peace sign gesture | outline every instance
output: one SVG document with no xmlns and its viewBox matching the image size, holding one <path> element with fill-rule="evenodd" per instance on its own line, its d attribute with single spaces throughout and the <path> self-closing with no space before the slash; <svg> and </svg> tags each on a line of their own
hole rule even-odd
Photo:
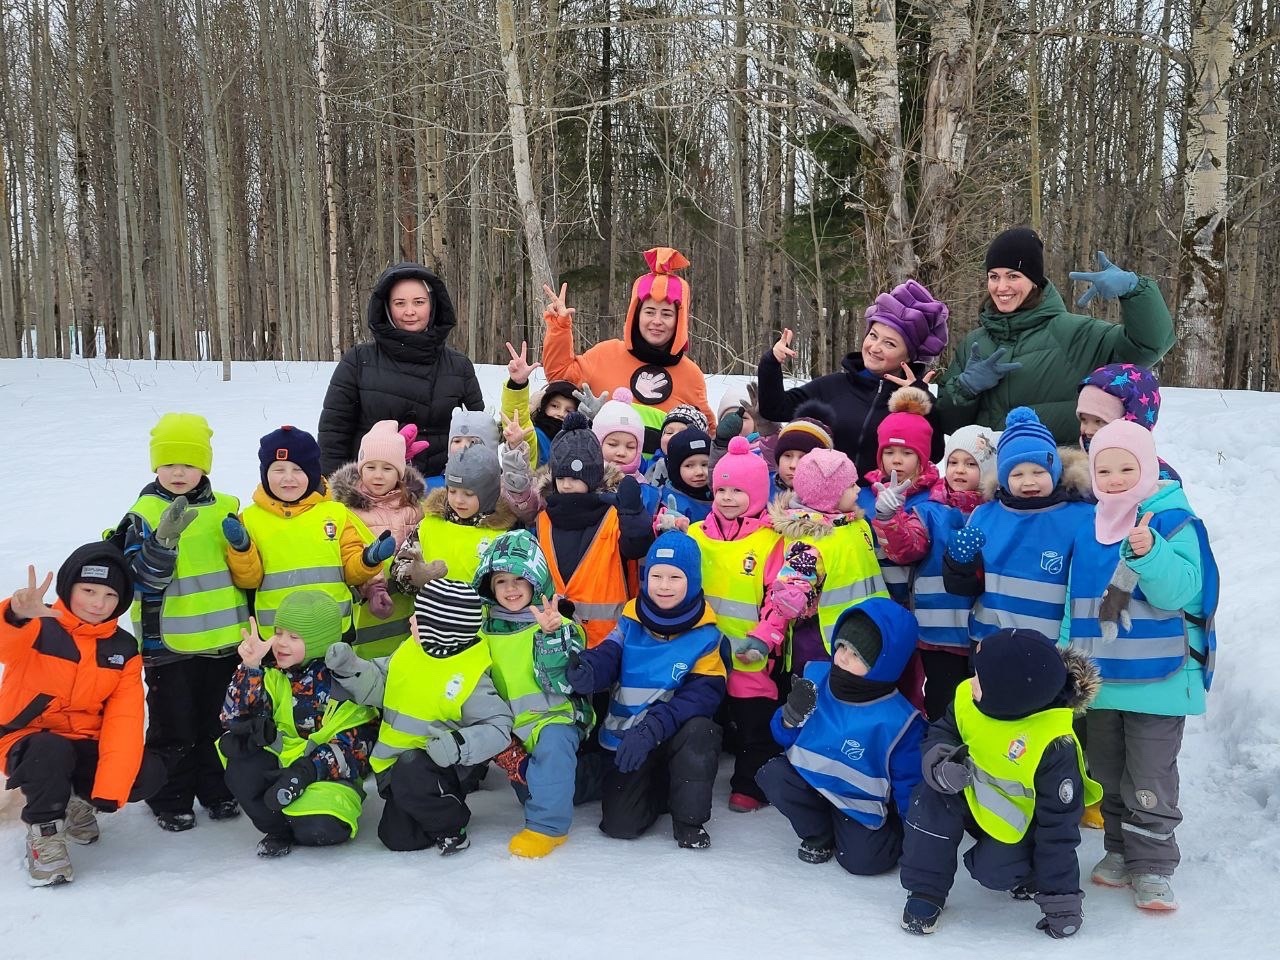
<svg viewBox="0 0 1280 960">
<path fill-rule="evenodd" d="M 1136 557 L 1144 557 L 1150 552 L 1154 545 L 1154 534 L 1150 529 L 1149 524 L 1154 515 L 1152 512 L 1146 512 L 1138 523 L 1128 534 L 1128 544 L 1131 551 Z"/>
<path fill-rule="evenodd" d="M 514 449 L 523 442 L 532 439 L 533 431 L 532 424 L 528 427 L 523 426 L 520 419 L 519 411 L 516 410 L 513 417 L 509 417 L 504 410 L 500 412 L 503 423 L 503 439 L 508 448 Z"/>
<path fill-rule="evenodd" d="M 937 370 L 933 369 L 926 372 L 922 378 L 918 379 L 908 363 L 904 361 L 901 365 L 905 377 L 899 377 L 885 372 L 882 378 L 902 387 L 918 385 L 924 388 L 933 381 L 937 374 Z"/>
<path fill-rule="evenodd" d="M 44 596 L 53 581 L 53 573 L 49 572 L 41 583 L 37 584 L 35 569 L 34 565 L 28 565 L 28 583 L 26 587 L 15 590 L 10 600 L 10 607 L 15 617 L 26 620 L 42 618 L 55 618 L 59 615 L 44 603 Z"/>
<path fill-rule="evenodd" d="M 555 293 L 549 285 L 543 284 L 543 290 L 549 302 L 546 309 L 547 313 L 562 317 L 572 318 L 576 310 L 567 306 L 567 283 L 562 283 L 559 294 Z"/>
<path fill-rule="evenodd" d="M 237 651 L 244 666 L 251 668 L 257 668 L 261 666 L 264 657 L 270 652 L 272 644 L 270 640 L 261 640 L 258 624 L 255 617 L 250 616 L 248 629 L 241 627 L 242 641 L 239 645 Z"/>
<path fill-rule="evenodd" d="M 509 377 L 513 383 L 521 385 L 527 384 L 533 371 L 542 366 L 540 362 L 529 363 L 527 357 L 527 343 L 523 340 L 518 354 L 511 342 L 506 342 L 505 346 L 508 350 L 511 358 L 507 366 Z"/>
<path fill-rule="evenodd" d="M 541 609 L 535 604 L 530 604 L 534 617 L 543 633 L 551 634 L 559 631 L 565 621 L 559 610 L 559 603 L 562 595 L 557 594 L 543 597 L 544 605 Z"/>
<path fill-rule="evenodd" d="M 789 328 L 784 328 L 779 338 L 772 347 L 773 356 L 779 364 L 783 364 L 787 359 L 794 358 L 799 354 L 790 347 L 794 337 L 794 331 Z"/>
</svg>

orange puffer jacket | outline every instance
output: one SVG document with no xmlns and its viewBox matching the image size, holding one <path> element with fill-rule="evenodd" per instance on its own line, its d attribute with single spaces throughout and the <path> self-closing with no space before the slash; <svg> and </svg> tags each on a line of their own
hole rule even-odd
<svg viewBox="0 0 1280 960">
<path fill-rule="evenodd" d="M 144 694 L 137 640 L 119 627 L 115 618 L 93 626 L 76 618 L 59 600 L 52 608 L 58 617 L 22 621 L 14 617 L 7 599 L 0 603 L 0 663 L 4 664 L 0 684 L 0 768 L 7 770 L 8 754 L 16 743 L 33 732 L 46 731 L 71 739 L 99 740 L 99 762 L 91 798 L 112 801 L 122 805 L 127 801 L 141 764 L 144 742 Z"/>
</svg>

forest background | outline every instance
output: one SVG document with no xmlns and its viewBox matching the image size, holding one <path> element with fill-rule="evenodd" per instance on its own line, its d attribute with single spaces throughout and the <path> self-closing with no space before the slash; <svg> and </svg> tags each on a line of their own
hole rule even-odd
<svg viewBox="0 0 1280 960">
<path fill-rule="evenodd" d="M 1167 384 L 1276 390 L 1280 350 L 1280 276 L 1266 258 L 1280 246 L 1279 0 L 451 0 L 0 0 L 0 356 L 106 356 L 223 360 L 333 359 L 365 335 L 365 301 L 375 277 L 397 259 L 424 261 L 447 280 L 460 320 L 451 342 L 478 362 L 505 361 L 504 340 L 541 342 L 542 283 L 569 282 L 580 346 L 616 335 L 643 249 L 675 245 L 692 261 L 694 357 L 706 371 L 747 372 L 784 324 L 798 331 L 799 375 L 829 372 L 859 339 L 862 312 L 876 292 L 914 275 L 952 305 L 953 340 L 975 323 L 985 287 L 981 260 L 988 240 L 1006 226 L 1027 222 L 1043 233 L 1048 274 L 1068 297 L 1068 270 L 1091 269 L 1095 250 L 1158 282 L 1177 319 L 1179 342 L 1160 372 Z"/>
</svg>

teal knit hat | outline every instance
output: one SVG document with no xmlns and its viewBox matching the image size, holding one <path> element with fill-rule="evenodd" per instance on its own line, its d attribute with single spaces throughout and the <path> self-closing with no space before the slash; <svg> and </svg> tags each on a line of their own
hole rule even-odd
<svg viewBox="0 0 1280 960">
<path fill-rule="evenodd" d="M 288 594 L 281 602 L 276 612 L 274 623 L 276 628 L 296 634 L 304 640 L 304 663 L 324 656 L 329 647 L 342 639 L 342 611 L 337 602 L 324 592 L 313 589 L 302 589 Z"/>
</svg>

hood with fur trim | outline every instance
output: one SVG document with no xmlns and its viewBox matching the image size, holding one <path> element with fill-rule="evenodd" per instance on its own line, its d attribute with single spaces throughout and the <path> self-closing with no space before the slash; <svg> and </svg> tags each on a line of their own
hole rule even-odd
<svg viewBox="0 0 1280 960">
<path fill-rule="evenodd" d="M 1061 657 L 1067 669 L 1068 681 L 1062 693 L 1062 705 L 1071 708 L 1076 716 L 1083 716 L 1087 708 L 1094 700 L 1101 686 L 1101 677 L 1097 666 L 1094 661 L 1079 651 L 1068 647 L 1059 650 Z"/>
<path fill-rule="evenodd" d="M 376 505 L 359 487 L 359 467 L 355 461 L 338 468 L 329 478 L 331 498 L 353 510 L 358 511 L 371 509 Z M 425 482 L 420 472 L 411 464 L 407 464 L 401 487 L 404 493 L 404 505 L 409 506 L 418 503 L 425 495 Z"/>
<path fill-rule="evenodd" d="M 499 495 L 495 509 L 492 513 L 482 516 L 476 524 L 479 528 L 504 532 L 515 528 L 520 522 L 505 496 Z M 447 520 L 448 504 L 448 487 L 440 487 L 431 491 L 423 502 L 423 516 L 431 516 Z"/>
<path fill-rule="evenodd" d="M 820 539 L 833 534 L 841 515 L 828 515 L 808 508 L 792 506 L 792 492 L 784 491 L 775 496 L 769 505 L 767 513 L 774 530 L 784 536 L 793 539 Z M 864 516 L 861 510 L 855 507 L 854 511 L 846 515 L 853 521 L 861 520 Z"/>
</svg>

